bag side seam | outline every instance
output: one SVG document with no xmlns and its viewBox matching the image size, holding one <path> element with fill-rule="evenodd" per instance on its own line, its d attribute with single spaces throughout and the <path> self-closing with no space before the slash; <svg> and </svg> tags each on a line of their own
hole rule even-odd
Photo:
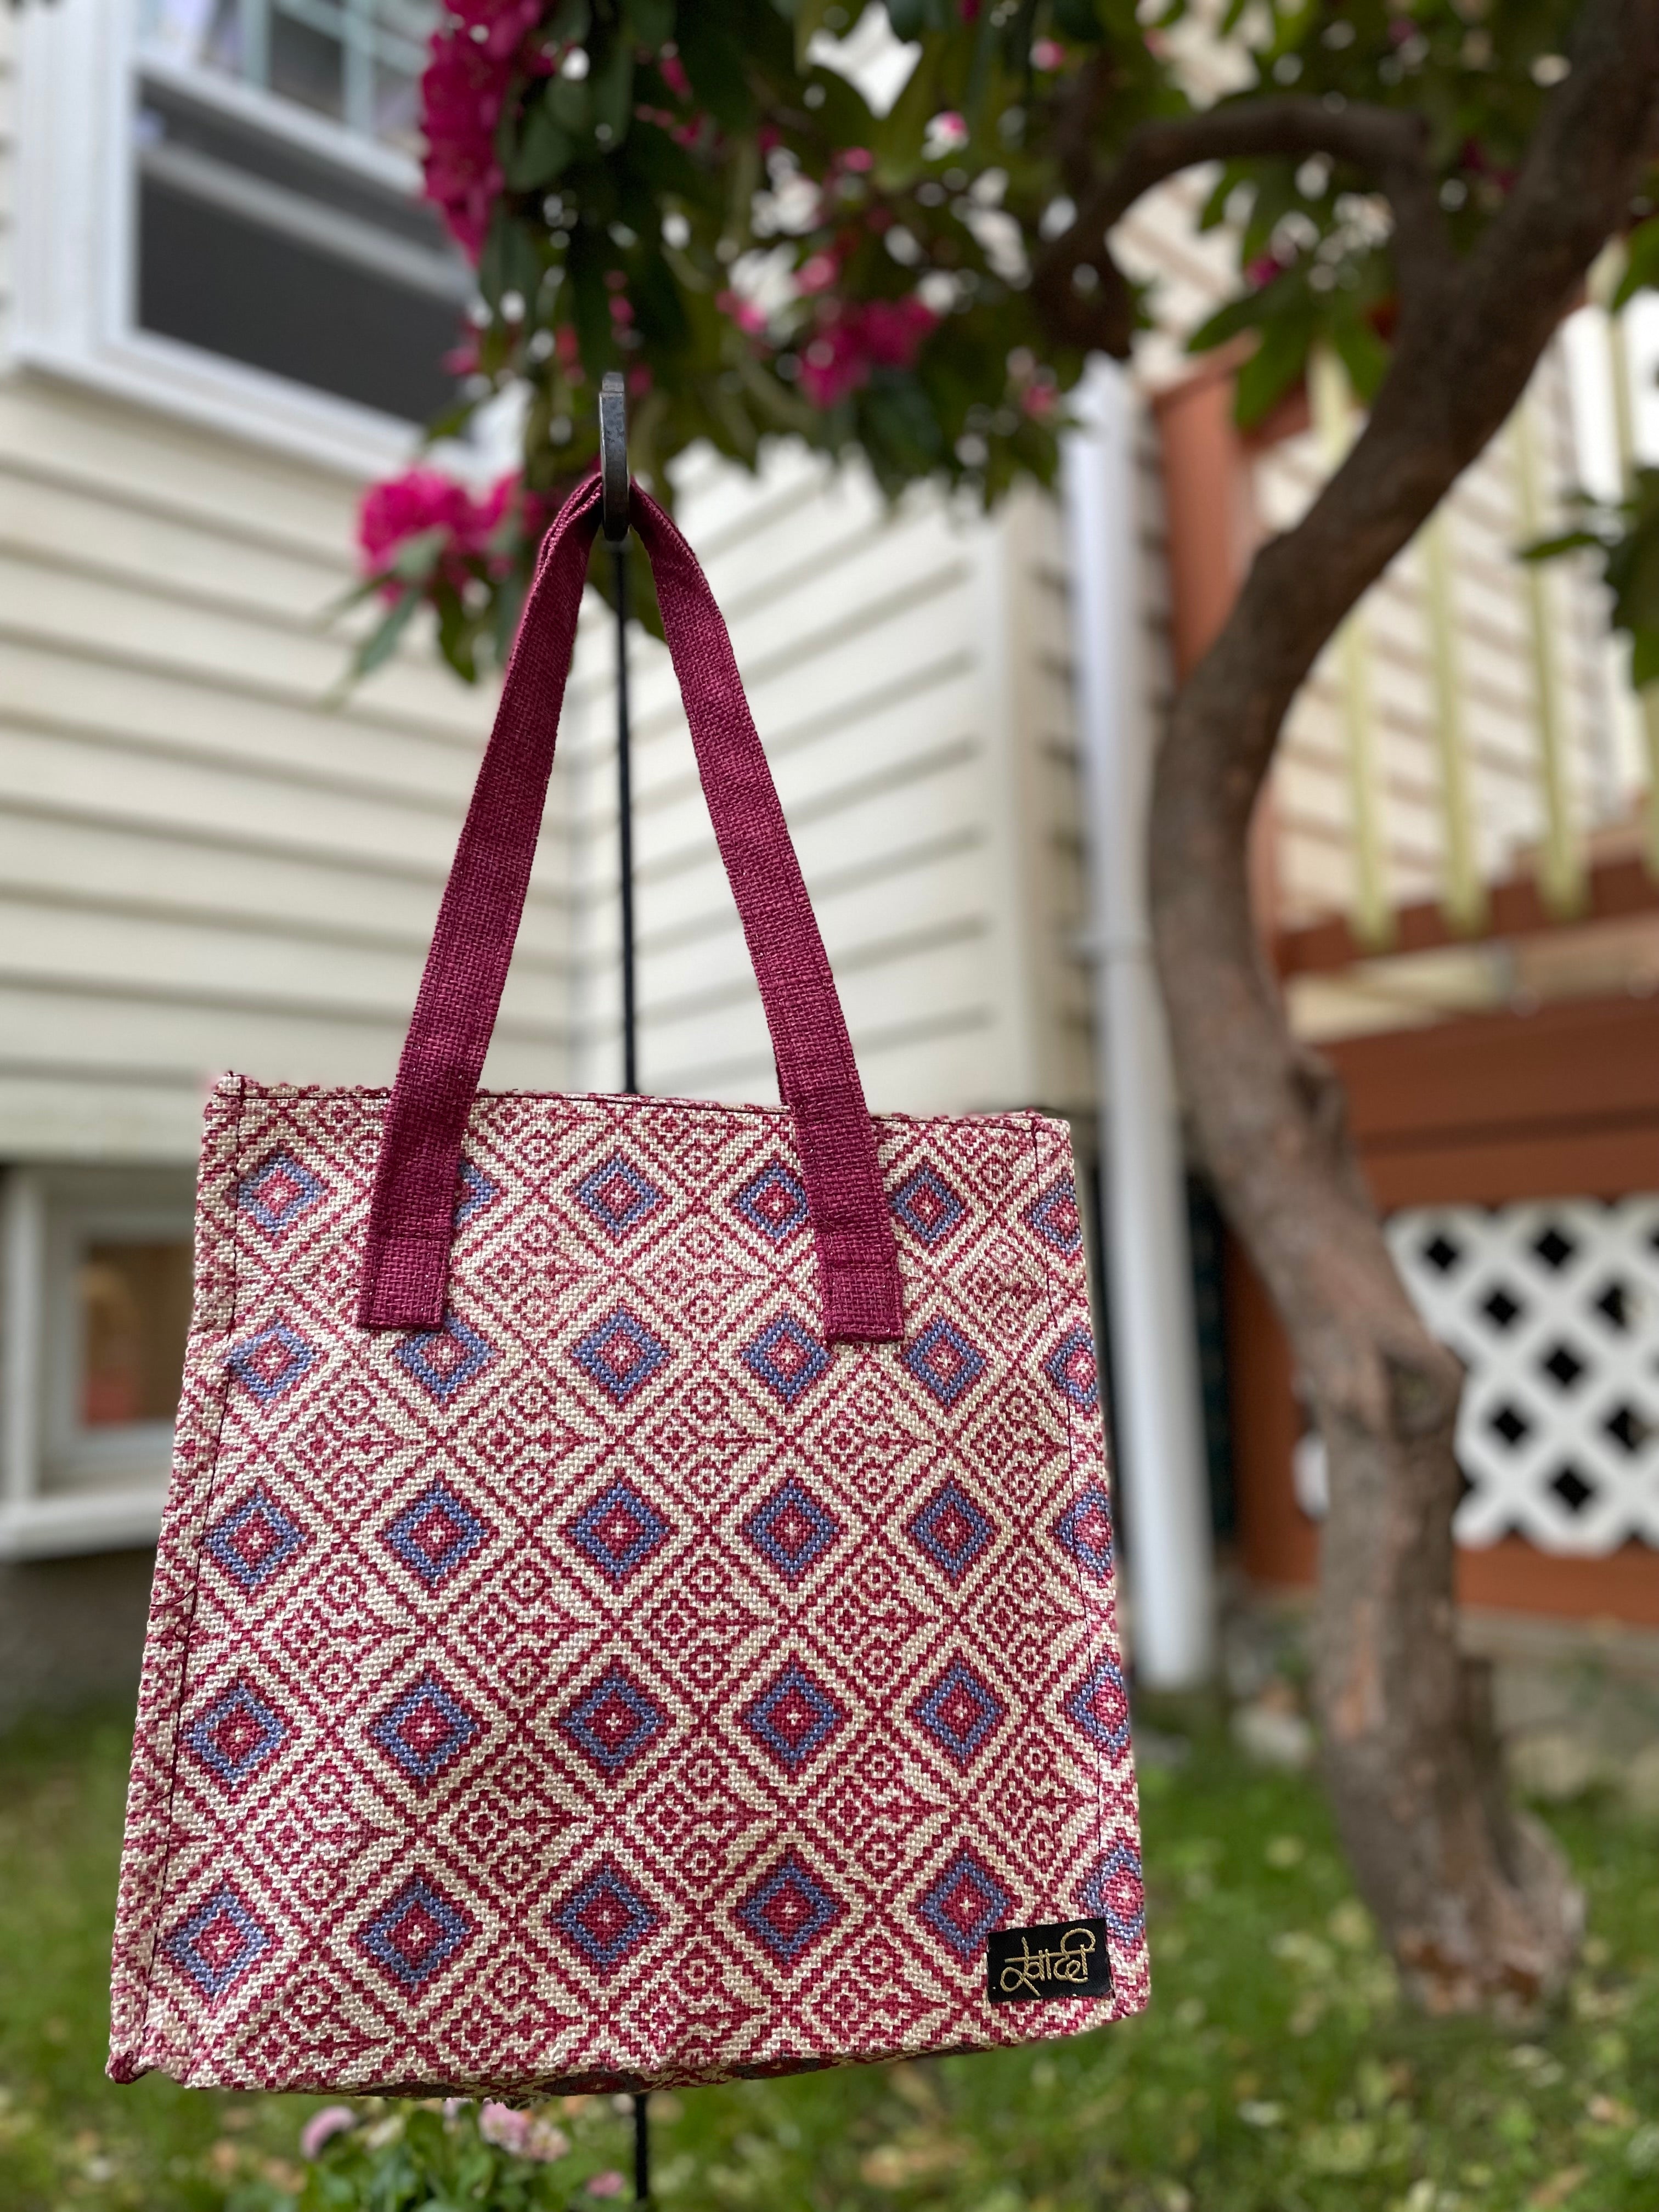
<svg viewBox="0 0 1659 2212">
<path fill-rule="evenodd" d="M 1103 1850 L 1105 1830 L 1107 1786 L 1103 1759 L 1097 1755 L 1094 1761 L 1094 1853 L 1097 1858 Z M 1068 1398 L 1064 1400 L 1067 1466 L 1068 1504 L 1075 1504 L 1080 1494 L 1073 1437 L 1076 1410 Z M 1080 1562 L 1073 1556 L 1070 1562 L 1084 1620 L 1092 1634 L 1097 1609 L 1085 1584 Z M 1029 1117 L 1038 1195 L 1043 1185 L 1042 1135 L 1044 1118 L 1035 1114 Z M 1047 1256 L 1043 1265 L 1052 1332 L 1058 1329 L 1061 1316 L 1056 1300 L 1054 1265 Z M 1074 1189 L 1077 1171 L 1074 1151 L 1070 1158 Z M 1100 1409 L 1103 1433 L 1103 1406 Z"/>
<path fill-rule="evenodd" d="M 147 1969 L 138 2039 L 141 2051 L 149 2034 L 155 1961 L 161 1941 L 161 1924 L 166 1914 L 175 1831 L 173 1814 L 194 1626 L 198 1607 L 205 1524 L 216 1490 L 230 1390 L 229 1375 L 222 1360 L 222 1388 L 203 1488 L 202 1507 L 193 1532 L 193 1556 L 189 1610 L 180 1633 L 180 1654 L 173 1711 L 173 1745 L 164 1807 L 167 1841 L 155 1888 L 155 1919 Z M 231 1141 L 232 1188 L 239 1190 L 241 1178 L 242 1138 L 248 1087 L 245 1079 L 239 1079 L 237 1113 Z M 233 1212 L 229 1304 L 224 1334 L 229 1339 L 236 1326 L 240 1265 L 240 1235 Z M 192 2069 L 199 2047 L 199 2024 L 192 2018 L 190 2061 Z"/>
</svg>

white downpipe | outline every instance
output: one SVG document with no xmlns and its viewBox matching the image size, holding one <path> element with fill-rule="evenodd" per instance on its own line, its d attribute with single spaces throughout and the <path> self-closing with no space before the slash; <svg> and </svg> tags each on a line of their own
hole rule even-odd
<svg viewBox="0 0 1659 2212">
<path fill-rule="evenodd" d="M 1107 1260 L 1115 1387 L 1114 1413 L 1126 1507 L 1133 1652 L 1138 1676 L 1149 1688 L 1192 1688 L 1210 1678 L 1216 1656 L 1213 1560 L 1178 1109 L 1151 946 L 1146 861 L 1152 742 L 1141 671 L 1135 443 L 1137 404 L 1127 374 L 1115 364 L 1097 364 L 1076 395 L 1080 427 L 1066 439 L 1064 472 L 1074 657 L 1091 871 L 1097 1081 L 1105 1172 Z"/>
</svg>

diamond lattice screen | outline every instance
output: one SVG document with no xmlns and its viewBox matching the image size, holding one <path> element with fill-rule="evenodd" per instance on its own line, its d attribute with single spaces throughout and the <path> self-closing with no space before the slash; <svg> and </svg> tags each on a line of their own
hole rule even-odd
<svg viewBox="0 0 1659 2212">
<path fill-rule="evenodd" d="M 1386 1225 L 1390 1246 L 1427 1324 L 1463 1359 L 1469 1372 L 1459 1430 L 1459 1456 L 1469 1486 L 1455 1523 L 1460 1543 L 1483 1546 L 1513 1532 L 1558 1553 L 1605 1554 L 1633 1537 L 1659 1546 L 1659 1195 L 1638 1194 L 1606 1204 L 1574 1198 L 1491 1208 L 1449 1206 L 1401 1210 Z"/>
</svg>

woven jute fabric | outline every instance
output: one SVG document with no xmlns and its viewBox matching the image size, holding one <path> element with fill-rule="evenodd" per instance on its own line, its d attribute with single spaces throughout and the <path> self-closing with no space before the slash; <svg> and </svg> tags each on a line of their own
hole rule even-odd
<svg viewBox="0 0 1659 2212">
<path fill-rule="evenodd" d="M 721 850 L 741 912 L 776 1051 L 782 1109 L 477 1090 L 523 901 L 597 507 L 592 489 L 569 503 L 542 556 L 392 1091 L 282 1088 L 228 1077 L 208 1109 L 199 1188 L 194 1313 L 146 1648 L 115 1937 L 111 2072 L 240 2088 L 533 2091 L 682 2083 L 1054 2037 L 1139 2009 L 1148 1990 L 1127 1690 L 1115 1630 L 1111 1510 L 1069 1133 L 1041 1115 L 871 1119 L 829 968 L 719 615 L 690 552 L 662 512 L 635 495 Z M 988 1994 L 988 1938 L 1080 1919 L 1110 1964 L 1105 1993 L 997 2004 Z"/>
<path fill-rule="evenodd" d="M 481 1095 L 472 1110 L 460 1186 L 450 1316 L 439 1331 L 373 1333 L 356 1326 L 356 1271 L 386 1094 L 273 1089 L 229 1079 L 211 1100 L 203 1157 L 197 1303 L 144 1668 L 116 1945 L 112 2072 L 247 2088 L 595 2087 L 693 2081 L 1070 2033 L 1140 2008 L 1147 1988 L 1127 1706 L 1113 1620 L 1113 1542 L 1069 1135 L 1041 1116 L 879 1121 L 877 1150 L 897 1237 L 907 1325 L 902 1343 L 826 1346 L 792 1115 L 624 1098 Z M 1103 1916 L 1115 1989 L 1110 1999 L 992 2007 L 985 1993 L 988 1929 Z"/>
</svg>

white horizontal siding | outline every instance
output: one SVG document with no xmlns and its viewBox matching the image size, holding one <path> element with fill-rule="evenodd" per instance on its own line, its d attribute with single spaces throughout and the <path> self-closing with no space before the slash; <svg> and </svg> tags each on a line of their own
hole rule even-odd
<svg viewBox="0 0 1659 2212">
<path fill-rule="evenodd" d="M 0 1158 L 88 1154 L 188 1159 L 194 1150 L 202 1088 L 224 1066 L 290 1080 L 385 1082 L 394 1069 L 489 712 L 489 696 L 461 687 L 420 645 L 341 701 L 347 638 L 324 617 L 351 580 L 353 488 L 334 476 L 33 378 L 0 383 Z M 564 840 L 556 826 L 544 842 L 488 1079 L 552 1087 L 568 1077 L 571 944 Z"/>
<path fill-rule="evenodd" d="M 698 459 L 684 469 L 678 511 L 720 605 L 827 945 L 872 1105 L 924 1110 L 1024 1103 L 1042 1090 L 1026 916 L 1021 903 L 1023 783 L 1011 774 L 1010 750 L 1022 742 L 1012 665 L 1024 593 L 1008 522 L 988 524 L 920 494 L 889 512 L 859 471 L 836 472 L 785 447 L 757 479 Z M 642 1080 L 655 1091 L 759 1099 L 775 1096 L 769 1043 L 665 651 L 636 636 L 632 665 L 636 910 Z M 582 629 L 564 744 L 577 767 L 570 872 L 577 938 L 578 1064 L 586 1084 L 614 1084 L 619 1062 L 613 630 L 609 617 L 591 609 Z"/>
</svg>

